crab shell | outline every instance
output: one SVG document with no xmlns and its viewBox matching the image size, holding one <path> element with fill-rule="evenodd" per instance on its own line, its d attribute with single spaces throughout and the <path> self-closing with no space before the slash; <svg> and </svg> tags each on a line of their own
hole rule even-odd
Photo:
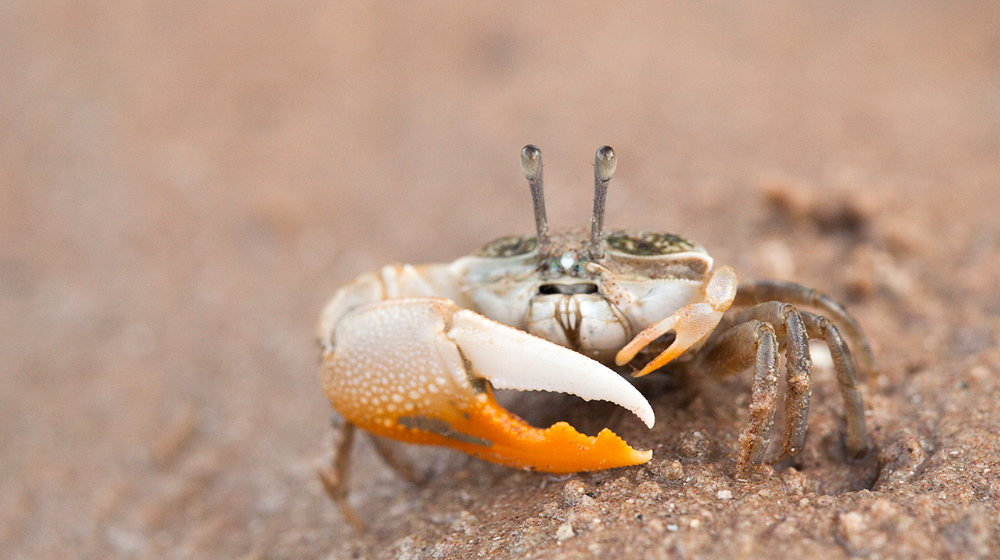
<svg viewBox="0 0 1000 560">
<path fill-rule="evenodd" d="M 655 416 L 647 401 L 625 378 L 607 366 L 623 366 L 637 356 L 652 358 L 637 374 L 642 376 L 697 346 L 713 330 L 736 296 L 736 276 L 728 266 L 711 272 L 712 258 L 697 244 L 671 234 L 617 231 L 603 235 L 603 254 L 593 258 L 585 231 L 555 232 L 542 248 L 534 236 L 512 236 L 493 241 L 473 254 L 445 265 L 392 265 L 362 275 L 338 291 L 325 308 L 319 326 L 322 361 L 321 379 L 326 396 L 346 420 L 377 435 L 413 443 L 444 445 L 508 466 L 554 472 L 597 470 L 648 462 L 652 451 L 635 450 L 607 428 L 595 437 L 585 436 L 563 421 L 543 430 L 532 427 L 497 404 L 492 388 L 553 391 L 620 404 L 652 428 Z M 673 330 L 675 339 L 666 345 L 660 337 Z"/>
</svg>

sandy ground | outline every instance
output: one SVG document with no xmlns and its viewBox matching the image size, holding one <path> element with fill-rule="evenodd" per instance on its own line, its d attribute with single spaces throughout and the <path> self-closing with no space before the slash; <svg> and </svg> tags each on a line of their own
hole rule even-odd
<svg viewBox="0 0 1000 560">
<path fill-rule="evenodd" d="M 0 533 L 2 558 L 847 558 L 995 558 L 1000 556 L 1000 291 L 1000 4 L 988 2 L 770 3 L 641 3 L 615 9 L 608 3 L 367 2 L 364 7 L 320 1 L 264 2 L 171 1 L 11 2 L 0 7 Z M 847 302 L 869 334 L 883 367 L 863 385 L 876 452 L 858 463 L 843 460 L 840 397 L 819 351 L 808 442 L 802 454 L 747 482 L 734 479 L 732 458 L 746 408 L 747 379 L 681 386 L 662 375 L 644 386 L 659 420 L 652 431 L 622 411 L 537 394 L 516 400 L 514 408 L 539 424 L 565 418 L 591 433 L 606 425 L 656 456 L 647 466 L 583 475 L 555 476 L 514 471 L 446 451 L 409 449 L 431 478 L 422 488 L 404 483 L 378 461 L 368 441 L 358 444 L 351 499 L 371 529 L 355 534 L 326 499 L 313 473 L 329 443 L 330 407 L 318 388 L 313 326 L 324 301 L 352 276 L 385 263 L 449 261 L 500 235 L 532 231 L 530 203 L 516 157 L 528 141 L 544 150 L 550 220 L 558 228 L 588 223 L 593 150 L 611 143 L 620 159 L 609 202 L 608 224 L 679 232 L 698 240 L 743 277 L 780 277 L 820 288 Z"/>
</svg>

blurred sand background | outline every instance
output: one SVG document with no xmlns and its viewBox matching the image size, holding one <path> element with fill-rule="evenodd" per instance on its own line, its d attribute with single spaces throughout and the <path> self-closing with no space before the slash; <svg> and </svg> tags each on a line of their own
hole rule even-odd
<svg viewBox="0 0 1000 560">
<path fill-rule="evenodd" d="M 1000 555 L 1000 348 L 1000 221 L 1000 4 L 993 2 L 636 2 L 623 7 L 601 2 L 410 2 L 6 1 L 0 13 L 0 558 L 672 558 L 745 557 L 994 558 Z M 599 407 L 600 417 L 558 398 L 547 398 L 539 422 L 565 418 L 590 431 L 609 425 L 637 447 L 654 448 L 656 458 L 646 467 L 567 477 L 515 472 L 449 452 L 411 451 L 433 474 L 426 487 L 406 485 L 380 464 L 366 441 L 358 445 L 352 499 L 372 530 L 354 534 L 322 493 L 313 473 L 328 444 L 330 408 L 318 387 L 314 323 L 325 300 L 349 278 L 385 263 L 449 261 L 500 235 L 531 231 L 534 223 L 517 153 L 529 141 L 545 152 L 549 217 L 555 227 L 586 225 L 589 215 L 593 152 L 612 144 L 620 161 L 609 199 L 608 224 L 679 232 L 698 240 L 743 277 L 781 277 L 823 289 L 848 303 L 870 335 L 884 371 L 864 384 L 876 452 L 866 461 L 847 465 L 839 455 L 840 405 L 830 371 L 818 357 L 809 439 L 803 455 L 748 483 L 733 479 L 731 458 L 745 413 L 746 380 L 716 384 L 689 398 L 667 390 L 651 395 L 659 422 L 652 432 L 618 411 Z"/>
</svg>

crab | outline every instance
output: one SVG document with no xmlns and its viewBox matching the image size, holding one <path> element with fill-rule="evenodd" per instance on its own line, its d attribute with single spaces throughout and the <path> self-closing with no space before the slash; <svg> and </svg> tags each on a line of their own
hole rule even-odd
<svg viewBox="0 0 1000 560">
<path fill-rule="evenodd" d="M 413 467 L 398 457 L 383 438 L 412 443 L 447 446 L 510 467 L 557 473 L 600 470 L 648 463 L 653 452 L 634 449 L 607 427 L 593 438 L 560 421 L 546 429 L 535 428 L 498 405 L 493 389 L 562 392 L 621 405 L 652 429 L 655 415 L 648 401 L 621 373 L 643 376 L 673 362 L 721 377 L 753 370 L 748 422 L 739 437 L 735 463 L 740 473 L 763 464 L 777 406 L 781 349 L 785 355 L 784 433 L 779 458 L 798 453 L 804 445 L 811 388 L 809 339 L 823 339 L 829 349 L 844 405 L 847 453 L 861 457 L 870 449 L 857 368 L 847 341 L 858 350 L 862 371 L 877 368 L 871 349 L 856 320 L 829 296 L 793 283 L 766 280 L 739 284 L 732 267 L 713 268 L 713 258 L 698 244 L 675 234 L 624 230 L 604 231 L 605 199 L 617 162 L 611 147 L 600 147 L 595 156 L 595 192 L 591 228 L 550 232 L 544 206 L 541 152 L 531 144 L 521 151 L 521 165 L 534 202 L 535 234 L 502 237 L 449 264 L 391 265 L 361 275 L 336 292 L 323 311 L 318 327 L 323 390 L 342 419 L 331 465 L 320 469 L 320 479 L 351 523 L 360 523 L 346 502 L 347 475 L 355 427 L 368 431 L 386 462 L 407 478 L 415 479 Z"/>
</svg>

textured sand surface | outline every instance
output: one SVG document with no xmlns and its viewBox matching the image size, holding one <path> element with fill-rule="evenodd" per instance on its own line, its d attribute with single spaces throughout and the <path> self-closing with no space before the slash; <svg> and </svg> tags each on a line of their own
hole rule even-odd
<svg viewBox="0 0 1000 560">
<path fill-rule="evenodd" d="M 607 3 L 368 2 L 362 7 L 331 2 L 181 1 L 12 2 L 0 6 L 0 502 L 0 558 L 847 558 L 997 558 L 1000 554 L 1000 51 L 1000 4 L 988 2 L 836 2 L 638 3 L 618 9 Z M 313 328 L 324 301 L 354 275 L 387 263 L 449 261 L 498 236 L 533 229 L 529 195 L 516 158 L 528 141 L 544 150 L 550 223 L 556 227 L 583 226 L 589 218 L 593 150 L 613 145 L 620 160 L 609 198 L 608 225 L 675 231 L 696 239 L 743 277 L 790 279 L 822 289 L 848 304 L 870 336 L 883 370 L 863 384 L 876 452 L 856 464 L 843 460 L 841 407 L 832 372 L 818 351 L 808 441 L 803 453 L 748 482 L 734 479 L 732 456 L 746 413 L 747 378 L 681 385 L 662 375 L 643 384 L 659 420 L 650 431 L 625 411 L 538 394 L 514 398 L 513 408 L 538 425 L 565 419 L 592 435 L 606 425 L 655 456 L 647 466 L 567 477 L 512 471 L 447 451 L 409 449 L 431 478 L 422 488 L 404 483 L 380 463 L 367 440 L 357 446 L 351 501 L 372 529 L 356 535 L 324 496 L 314 473 L 329 441 L 330 407 L 318 388 Z"/>
</svg>

